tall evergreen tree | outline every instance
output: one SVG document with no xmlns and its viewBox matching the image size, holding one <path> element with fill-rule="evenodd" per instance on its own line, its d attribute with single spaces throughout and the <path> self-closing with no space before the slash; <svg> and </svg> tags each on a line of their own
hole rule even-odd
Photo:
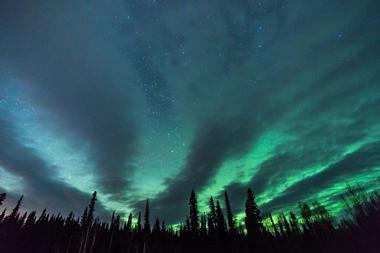
<svg viewBox="0 0 380 253">
<path fill-rule="evenodd" d="M 82 214 L 80 223 L 82 228 L 85 228 L 87 226 L 88 214 L 88 208 L 87 206 L 84 210 L 83 214 Z"/>
<path fill-rule="evenodd" d="M 236 229 L 236 227 L 234 217 L 232 213 L 231 207 L 229 201 L 228 195 L 226 191 L 224 194 L 226 207 L 227 213 L 227 219 L 229 230 L 231 233 L 235 233 Z"/>
<path fill-rule="evenodd" d="M 268 214 L 272 227 L 272 228 L 274 232 L 276 237 L 280 237 L 280 235 L 276 225 L 271 214 L 271 213 Z"/>
<path fill-rule="evenodd" d="M 216 211 L 214 201 L 211 195 L 209 202 L 209 211 L 210 209 L 208 216 L 208 225 L 209 233 L 213 233 L 215 231 L 216 225 Z"/>
<path fill-rule="evenodd" d="M 30 229 L 34 224 L 36 220 L 36 212 L 34 211 L 32 211 L 28 216 L 25 222 L 24 228 L 26 229 Z"/>
<path fill-rule="evenodd" d="M 147 198 L 146 203 L 146 204 L 144 216 L 144 231 L 148 233 L 150 233 L 151 229 L 150 222 L 150 214 L 149 205 L 149 201 Z"/>
<path fill-rule="evenodd" d="M 281 218 L 286 232 L 288 236 L 289 234 L 290 236 L 291 230 L 291 228 L 289 222 L 283 212 L 281 212 Z"/>
<path fill-rule="evenodd" d="M 307 229 L 312 229 L 312 211 L 309 205 L 305 203 L 301 203 L 300 205 L 299 203 L 300 212 L 303 222 L 303 223 Z"/>
<path fill-rule="evenodd" d="M 163 220 L 162 219 L 161 230 L 162 232 L 166 232 L 167 228 L 166 227 L 165 221 Z"/>
<path fill-rule="evenodd" d="M 153 229 L 153 233 L 157 233 L 160 232 L 160 221 L 158 217 L 157 217 L 154 224 Z"/>
<path fill-rule="evenodd" d="M 132 230 L 132 213 L 130 213 L 128 217 L 128 219 L 126 225 L 126 230 L 129 232 L 133 231 Z"/>
<path fill-rule="evenodd" d="M 245 221 L 247 232 L 249 236 L 255 235 L 257 236 L 256 238 L 262 235 L 263 229 L 262 219 L 260 211 L 255 200 L 255 197 L 251 189 L 247 189 L 247 198 L 245 206 L 245 212 L 246 218 L 245 216 Z"/>
<path fill-rule="evenodd" d="M 298 220 L 296 216 L 293 212 L 290 212 L 290 224 L 292 232 L 293 233 L 297 234 L 301 231 L 299 231 L 299 227 Z"/>
<path fill-rule="evenodd" d="M 141 218 L 141 212 L 138 213 L 137 225 L 136 223 L 137 232 L 141 232 L 142 231 Z"/>
<path fill-rule="evenodd" d="M 224 217 L 219 201 L 217 201 L 216 204 L 216 230 L 217 230 L 219 234 L 223 234 L 226 230 L 226 225 Z"/>
<path fill-rule="evenodd" d="M 88 208 L 87 224 L 90 226 L 91 225 L 93 221 L 95 208 L 95 204 L 97 199 L 96 197 L 97 193 L 98 192 L 94 191 L 89 205 Z"/>
<path fill-rule="evenodd" d="M 207 234 L 207 225 L 206 216 L 204 213 L 202 216 L 201 214 L 200 229 L 200 233 L 203 237 L 204 236 Z"/>
<path fill-rule="evenodd" d="M 189 201 L 190 211 L 189 220 L 190 218 L 190 231 L 195 234 L 198 232 L 199 226 L 199 222 L 198 209 L 196 196 L 194 190 L 192 190 Z"/>
<path fill-rule="evenodd" d="M 42 223 L 46 221 L 47 219 L 47 213 L 46 208 L 44 209 L 43 210 L 37 221 L 37 223 L 41 224 Z M 85 214 L 87 215 L 87 207 L 85 210 Z"/>
<path fill-rule="evenodd" d="M 16 205 L 9 216 L 9 219 L 14 221 L 17 220 L 18 216 L 19 208 L 20 210 L 21 203 L 23 199 L 23 194 L 17 202 Z"/>
</svg>

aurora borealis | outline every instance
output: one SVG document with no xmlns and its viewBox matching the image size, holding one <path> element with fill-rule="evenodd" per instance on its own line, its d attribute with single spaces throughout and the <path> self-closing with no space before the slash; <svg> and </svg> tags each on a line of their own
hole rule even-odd
<svg viewBox="0 0 380 253">
<path fill-rule="evenodd" d="M 103 216 L 114 210 L 123 214 L 140 209 L 148 197 L 151 201 L 152 213 L 174 224 L 185 217 L 188 197 L 193 188 L 198 194 L 200 204 L 205 206 L 210 195 L 218 196 L 227 189 L 235 212 L 242 210 L 246 188 L 251 187 L 257 194 L 259 203 L 264 210 L 278 211 L 296 206 L 299 201 L 319 200 L 334 212 L 340 211 L 339 195 L 348 184 L 359 184 L 368 191 L 378 188 L 380 175 L 380 39 L 380 2 L 376 0 L 311 0 L 189 1 L 171 0 L 61 1 L 25 0 L 21 1 L 3 0 L 0 4 L 0 191 L 6 191 L 11 198 L 5 204 L 11 206 L 21 194 L 25 195 L 24 209 L 41 211 L 44 207 L 53 212 L 80 212 L 94 189 L 99 193 L 98 215 Z"/>
</svg>

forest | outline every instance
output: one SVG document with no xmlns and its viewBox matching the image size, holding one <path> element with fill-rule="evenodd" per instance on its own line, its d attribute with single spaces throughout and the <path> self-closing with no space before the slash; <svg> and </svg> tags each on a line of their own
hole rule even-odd
<svg viewBox="0 0 380 253">
<path fill-rule="evenodd" d="M 0 252 L 15 253 L 23 252 L 44 253 L 156 253 L 207 252 L 240 252 L 244 253 L 257 252 L 380 252 L 380 192 L 376 191 L 368 193 L 358 186 L 354 187 L 348 186 L 345 192 L 341 194 L 341 200 L 346 209 L 338 216 L 334 217 L 325 206 L 315 201 L 311 203 L 300 203 L 294 211 L 273 215 L 269 213 L 263 214 L 258 207 L 254 193 L 248 188 L 244 210 L 245 216 L 242 222 L 238 221 L 232 210 L 227 192 L 224 193 L 224 201 L 215 200 L 211 197 L 209 201 L 209 213 L 201 213 L 198 206 L 196 193 L 192 191 L 188 202 L 189 206 L 188 214 L 183 223 L 176 226 L 167 226 L 164 221 L 157 219 L 151 220 L 149 200 L 146 200 L 145 212 L 137 214 L 137 219 L 130 213 L 127 220 L 123 221 L 120 216 L 114 213 L 110 222 L 100 221 L 95 215 L 97 196 L 95 191 L 88 205 L 81 216 L 76 216 L 71 212 L 66 218 L 59 214 L 50 214 L 44 209 L 42 213 L 37 216 L 35 211 L 19 213 L 23 198 L 22 195 L 14 208 L 8 212 L 4 207 L 0 217 Z M 7 197 L 6 193 L 0 193 L 0 207 Z"/>
</svg>

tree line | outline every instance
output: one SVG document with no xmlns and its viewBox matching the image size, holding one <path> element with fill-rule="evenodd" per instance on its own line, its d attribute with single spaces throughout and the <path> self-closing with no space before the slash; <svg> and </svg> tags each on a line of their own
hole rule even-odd
<svg viewBox="0 0 380 253">
<path fill-rule="evenodd" d="M 348 187 L 346 191 L 341 194 L 341 200 L 345 207 L 345 214 L 335 218 L 325 206 L 315 201 L 311 203 L 300 203 L 297 210 L 286 213 L 282 212 L 276 215 L 268 213 L 263 216 L 257 204 L 254 193 L 248 188 L 247 192 L 244 211 L 245 216 L 243 220 L 237 220 L 232 210 L 227 192 L 224 193 L 224 201 L 215 200 L 212 196 L 209 201 L 209 210 L 206 214 L 199 211 L 197 197 L 193 190 L 189 199 L 189 211 L 185 220 L 178 227 L 168 226 L 158 218 L 151 222 L 149 200 L 146 200 L 145 211 L 137 213 L 137 222 L 133 222 L 133 213 L 129 214 L 128 218 L 125 222 L 114 211 L 110 222 L 101 221 L 95 217 L 95 208 L 97 199 L 95 191 L 89 204 L 84 210 L 82 216 L 76 216 L 71 212 L 66 218 L 59 214 L 49 214 L 45 208 L 38 217 L 35 211 L 20 213 L 23 195 L 18 201 L 15 207 L 9 212 L 4 208 L 0 215 L 0 252 L 15 253 L 23 252 L 54 253 L 143 253 L 156 252 L 160 253 L 215 252 L 240 252 L 244 253 L 259 252 L 380 252 L 380 192 L 366 193 L 361 187 Z M 0 193 L 0 207 L 6 198 L 6 193 Z"/>
</svg>

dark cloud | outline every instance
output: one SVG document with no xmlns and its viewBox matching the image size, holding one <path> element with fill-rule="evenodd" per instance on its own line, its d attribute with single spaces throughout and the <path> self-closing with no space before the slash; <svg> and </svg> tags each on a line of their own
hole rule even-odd
<svg viewBox="0 0 380 253">
<path fill-rule="evenodd" d="M 3 61 L 12 76 L 20 82 L 24 90 L 32 97 L 34 102 L 57 115 L 54 119 L 64 124 L 59 131 L 61 135 L 68 132 L 80 137 L 78 143 L 86 142 L 91 144 L 91 157 L 96 167 L 97 177 L 102 191 L 114 194 L 121 194 L 127 185 L 126 174 L 132 172 L 131 158 L 135 153 L 135 146 L 137 134 L 135 123 L 136 119 L 131 113 L 133 90 L 127 83 L 128 79 L 124 73 L 127 65 L 118 54 L 116 43 L 112 43 L 112 27 L 103 13 L 107 10 L 106 6 L 101 6 L 101 2 L 95 2 L 90 6 L 81 1 L 2 1 L 0 9 L 0 21 L 1 31 L 0 54 Z M 100 7 L 104 7 L 101 16 L 99 12 Z"/>
<path fill-rule="evenodd" d="M 69 0 L 64 2 L 24 1 L 3 1 L 0 6 L 0 55 L 4 71 L 19 82 L 35 104 L 53 113 L 58 121 L 60 134 L 75 140 L 77 145 L 90 144 L 91 154 L 89 162 L 95 162 L 98 181 L 103 190 L 119 198 L 130 183 L 125 176 L 133 171 L 133 159 L 136 155 L 138 128 L 166 137 L 173 133 L 161 133 L 162 129 L 176 129 L 187 137 L 192 136 L 184 162 L 176 176 L 164 182 L 165 189 L 151 199 L 152 214 L 161 216 L 169 222 L 175 222 L 184 216 L 190 191 L 193 187 L 198 193 L 206 189 L 226 161 L 240 158 L 252 149 L 263 135 L 272 130 L 292 138 L 284 144 L 279 144 L 260 165 L 251 170 L 257 170 L 248 183 L 234 182 L 224 188 L 229 192 L 233 208 L 240 208 L 245 197 L 246 188 L 251 187 L 258 195 L 286 182 L 287 178 L 315 166 L 322 166 L 346 151 L 347 147 L 369 136 L 370 127 L 376 127 L 379 89 L 377 83 L 378 75 L 379 37 L 375 29 L 379 24 L 379 1 L 347 1 L 343 4 L 338 1 L 283 1 L 279 0 L 257 1 L 130 1 L 116 2 L 111 9 L 104 1 L 97 1 L 91 6 L 81 2 Z M 284 192 L 284 201 L 300 200 L 305 186 L 301 186 L 299 191 L 295 185 L 295 193 L 289 193 L 293 186 Z M 132 192 L 127 202 L 141 211 L 145 203 L 133 197 L 143 195 Z M 151 125 L 137 125 L 146 114 Z M 140 186 L 144 189 L 144 179 L 131 176 Z M 152 160 L 153 152 L 142 159 Z M 142 136 L 151 141 L 157 136 Z M 340 179 L 336 172 L 327 175 Z M 34 178 L 31 172 L 25 178 Z"/>
<path fill-rule="evenodd" d="M 54 169 L 38 156 L 32 148 L 24 146 L 14 130 L 14 127 L 1 117 L 0 120 L 0 166 L 13 175 L 23 179 L 23 191 L 21 194 L 25 195 L 23 207 L 29 210 L 40 210 L 46 206 L 51 212 L 67 214 L 73 210 L 78 216 L 89 202 L 91 195 L 83 192 L 63 182 L 56 179 L 57 177 L 54 172 Z M 96 213 L 99 217 L 103 218 L 107 217 L 108 212 L 104 208 L 101 203 L 98 203 Z M 17 200 L 20 196 L 13 192 L 7 192 L 9 196 L 7 203 L 8 207 Z"/>
<path fill-rule="evenodd" d="M 190 152 L 186 160 L 186 164 L 178 176 L 174 179 L 167 181 L 168 189 L 152 200 L 152 207 L 154 211 L 161 214 L 168 222 L 178 221 L 181 216 L 182 217 L 187 205 L 187 198 L 192 189 L 198 191 L 202 190 L 209 181 L 214 175 L 224 159 L 243 153 L 249 146 L 249 142 L 245 139 L 250 139 L 252 133 L 249 125 L 242 121 L 233 121 L 241 123 L 238 126 L 235 122 L 234 125 L 217 122 L 211 123 L 204 128 L 199 128 L 199 134 L 192 144 Z M 247 145 L 242 145 L 243 142 Z"/>
</svg>

